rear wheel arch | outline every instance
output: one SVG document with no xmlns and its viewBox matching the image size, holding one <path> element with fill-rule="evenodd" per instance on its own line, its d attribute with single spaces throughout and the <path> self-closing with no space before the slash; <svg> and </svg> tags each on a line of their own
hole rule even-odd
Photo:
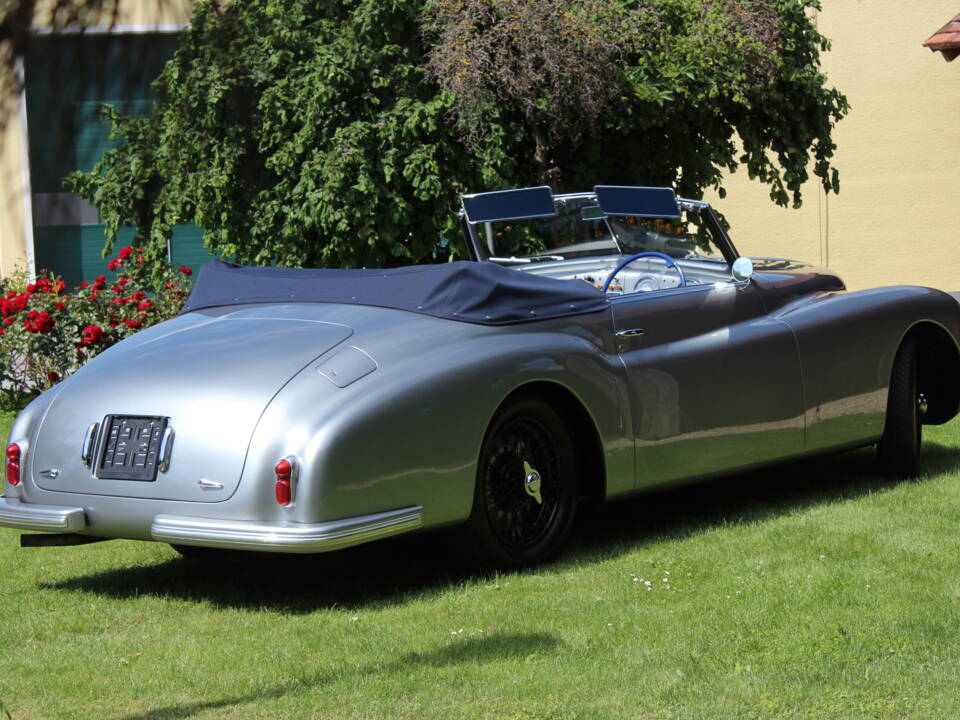
<svg viewBox="0 0 960 720">
<path fill-rule="evenodd" d="M 578 503 L 590 506 L 601 503 L 606 498 L 606 475 L 603 449 L 596 423 L 582 401 L 568 388 L 555 382 L 537 381 L 516 387 L 501 403 L 497 411 L 521 397 L 535 397 L 551 406 L 562 419 L 572 442 L 572 448 L 575 456 Z"/>
</svg>

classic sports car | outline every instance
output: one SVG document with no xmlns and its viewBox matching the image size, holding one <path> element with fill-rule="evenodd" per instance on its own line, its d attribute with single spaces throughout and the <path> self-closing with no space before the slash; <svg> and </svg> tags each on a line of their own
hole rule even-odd
<svg viewBox="0 0 960 720">
<path fill-rule="evenodd" d="M 214 548 L 310 553 L 331 550 L 411 531 L 461 524 L 466 538 L 488 561 L 515 567 L 542 561 L 557 551 L 580 505 L 799 457 L 875 444 L 883 470 L 902 477 L 919 471 L 921 425 L 951 420 L 960 405 L 960 306 L 950 295 L 923 287 L 890 287 L 850 293 L 833 273 L 791 261 L 741 258 L 714 212 L 705 202 L 680 199 L 668 188 L 598 186 L 591 192 L 554 196 L 547 186 L 464 196 L 462 220 L 473 261 L 382 270 L 252 268 L 213 261 L 205 265 L 181 315 L 119 343 L 34 401 L 17 417 L 6 452 L 5 495 L 0 500 L 0 525 L 60 535 L 23 535 L 23 545 L 78 544 L 98 539 L 128 538 L 166 542 L 188 554 Z"/>
</svg>

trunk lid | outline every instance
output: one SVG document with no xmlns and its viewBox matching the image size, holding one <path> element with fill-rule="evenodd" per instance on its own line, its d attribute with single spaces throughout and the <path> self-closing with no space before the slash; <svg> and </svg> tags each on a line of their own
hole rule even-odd
<svg viewBox="0 0 960 720">
<path fill-rule="evenodd" d="M 30 452 L 29 462 L 34 483 L 46 490 L 184 501 L 217 502 L 229 498 L 239 483 L 250 439 L 262 412 L 285 383 L 308 364 L 351 336 L 352 329 L 341 324 L 297 317 L 289 306 L 275 309 L 261 306 L 229 311 L 192 312 L 148 329 L 104 352 L 65 382 L 45 414 Z M 106 418 L 157 418 L 153 435 L 158 435 L 164 418 L 173 431 L 169 466 L 165 472 L 156 472 L 154 480 L 132 479 L 139 473 L 104 469 L 103 460 L 109 442 Z M 99 423 L 94 454 L 88 467 L 81 460 L 85 434 L 93 423 Z M 158 450 L 155 436 L 151 449 Z"/>
</svg>

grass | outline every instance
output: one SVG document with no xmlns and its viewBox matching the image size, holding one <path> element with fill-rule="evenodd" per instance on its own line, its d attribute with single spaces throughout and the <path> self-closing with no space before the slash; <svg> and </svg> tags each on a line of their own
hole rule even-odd
<svg viewBox="0 0 960 720">
<path fill-rule="evenodd" d="M 960 716 L 960 535 L 960 421 L 926 432 L 926 476 L 902 483 L 877 478 L 868 450 L 781 467 L 604 507 L 582 523 L 558 562 L 534 571 L 494 576 L 470 572 L 443 536 L 412 537 L 318 558 L 262 559 L 256 564 L 197 565 L 180 559 L 165 545 L 117 541 L 72 548 L 19 549 L 15 530 L 0 530 L 0 596 L 6 621 L 0 628 L 0 697 L 15 720 L 42 718 L 123 718 L 130 720 L 197 718 L 494 718 L 502 720 L 589 718 L 949 718 Z"/>
</svg>

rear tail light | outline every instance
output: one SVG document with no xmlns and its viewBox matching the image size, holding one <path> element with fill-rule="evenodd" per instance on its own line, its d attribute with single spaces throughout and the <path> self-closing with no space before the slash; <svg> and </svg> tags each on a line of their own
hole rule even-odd
<svg viewBox="0 0 960 720">
<path fill-rule="evenodd" d="M 21 470 L 20 466 L 21 458 L 21 448 L 17 443 L 11 443 L 6 449 L 6 480 L 9 485 L 14 486 L 20 484 L 21 474 Z"/>
<path fill-rule="evenodd" d="M 274 468 L 275 474 L 275 495 L 277 503 L 283 506 L 291 506 L 293 499 L 293 485 L 294 463 L 288 458 L 284 458 L 279 461 Z"/>
</svg>

